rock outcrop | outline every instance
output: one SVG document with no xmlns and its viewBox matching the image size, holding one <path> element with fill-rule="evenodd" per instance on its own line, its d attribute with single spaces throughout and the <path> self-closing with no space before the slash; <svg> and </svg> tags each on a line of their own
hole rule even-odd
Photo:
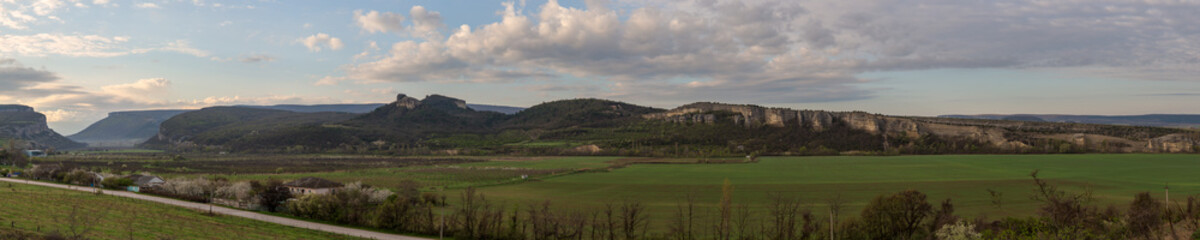
<svg viewBox="0 0 1200 240">
<path fill-rule="evenodd" d="M 23 143 L 20 147 L 25 148 L 46 149 L 44 148 L 67 149 L 71 149 L 84 147 L 85 145 L 66 138 L 52 130 L 48 127 L 45 115 L 35 112 L 33 108 L 27 106 L 17 105 L 0 105 L 0 139 L 5 139 L 18 140 Z"/>
<path fill-rule="evenodd" d="M 1198 138 L 1197 134 L 1170 134 L 1168 135 L 1151 139 L 1147 141 L 1147 148 L 1157 152 L 1180 153 L 1194 153 L 1200 150 L 1197 146 L 1200 146 L 1200 138 Z"/>
<path fill-rule="evenodd" d="M 1057 141 L 1100 151 L 1123 152 L 1197 152 L 1200 145 L 1200 137 L 1195 134 L 1175 133 L 1187 130 L 1088 124 L 1061 123 L 980 119 L 961 119 L 889 116 L 862 112 L 835 112 L 764 107 L 752 105 L 740 105 L 702 102 L 685 105 L 665 112 L 642 115 L 646 119 L 654 119 L 677 123 L 694 124 L 716 124 L 722 122 L 749 127 L 765 126 L 774 127 L 784 127 L 790 124 L 819 131 L 835 127 L 844 127 L 886 137 L 905 137 L 913 139 L 928 135 L 952 139 L 965 139 L 989 144 L 1000 149 L 1022 149 L 1030 146 L 1025 141 L 1038 140 Z"/>
</svg>

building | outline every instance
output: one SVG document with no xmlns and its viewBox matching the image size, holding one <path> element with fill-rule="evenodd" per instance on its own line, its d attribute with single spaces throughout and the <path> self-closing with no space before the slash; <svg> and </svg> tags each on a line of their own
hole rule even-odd
<svg viewBox="0 0 1200 240">
<path fill-rule="evenodd" d="M 327 194 L 335 192 L 337 188 L 343 188 L 344 184 L 320 178 L 312 177 L 306 177 L 286 183 L 283 185 L 288 188 L 291 193 L 298 196 L 308 194 Z"/>
<path fill-rule="evenodd" d="M 26 150 L 25 153 L 27 157 L 45 157 L 47 156 L 44 150 Z"/>
<path fill-rule="evenodd" d="M 140 175 L 136 174 L 125 177 L 132 181 L 133 185 L 127 187 L 127 190 L 133 192 L 140 192 L 144 188 L 152 188 L 158 186 L 166 182 L 164 180 L 156 176 L 144 175 Z"/>
</svg>

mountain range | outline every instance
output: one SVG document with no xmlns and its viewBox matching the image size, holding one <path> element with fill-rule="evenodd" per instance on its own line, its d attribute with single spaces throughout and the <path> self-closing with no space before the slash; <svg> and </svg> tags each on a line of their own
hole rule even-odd
<svg viewBox="0 0 1200 240">
<path fill-rule="evenodd" d="M 512 114 L 478 111 L 459 99 L 438 95 L 418 99 L 401 94 L 395 101 L 363 114 L 320 112 L 305 113 L 246 107 L 208 108 L 178 115 L 162 123 L 159 133 L 141 146 L 175 151 L 296 152 L 323 152 L 397 154 L 515 154 L 548 155 L 591 154 L 652 156 L 726 156 L 747 154 L 797 155 L 866 154 L 1020 153 L 1131 152 L 1198 152 L 1200 133 L 1188 129 L 1094 124 L 976 119 L 889 116 L 859 112 L 837 112 L 763 107 L 759 106 L 703 102 L 690 104 L 668 110 L 600 99 L 571 99 L 543 103 Z"/>
<path fill-rule="evenodd" d="M 1200 128 L 1200 115 L 1178 114 L 1160 114 L 1138 115 L 1109 116 L 1101 115 L 1071 115 L 1049 114 L 985 114 L 981 115 L 942 115 L 938 117 L 947 118 L 981 119 L 1002 120 L 1032 121 L 1041 122 L 1083 123 L 1121 125 L 1185 128 Z"/>
<path fill-rule="evenodd" d="M 889 116 L 862 112 L 841 112 L 762 107 L 754 105 L 699 102 L 666 110 L 601 99 L 573 99 L 554 101 L 524 108 L 468 104 L 463 100 L 435 94 L 419 99 L 401 94 L 388 104 L 362 104 L 239 106 L 212 107 L 196 110 L 157 110 L 116 112 L 67 139 L 46 127 L 45 116 L 24 105 L 0 105 L 0 139 L 19 140 L 28 147 L 67 149 L 83 147 L 82 141 L 93 147 L 124 147 L 137 146 L 174 151 L 200 151 L 404 154 L 494 154 L 561 155 L 592 154 L 646 156 L 722 156 L 762 154 L 779 155 L 888 154 L 1129 152 L 1200 152 L 1200 132 L 1179 127 L 1189 124 L 1193 115 L 1103 116 L 1040 115 L 951 115 L 936 117 Z"/>
<path fill-rule="evenodd" d="M 89 126 L 78 133 L 68 136 L 72 140 L 85 143 L 90 147 L 110 148 L 115 147 L 132 147 L 148 140 L 159 133 L 161 123 L 180 114 L 198 110 L 146 110 L 142 111 L 127 111 L 110 113 L 107 117 Z M 287 111 L 298 113 L 309 113 L 330 112 L 360 114 L 367 113 L 386 104 L 380 103 L 369 103 L 367 104 L 335 104 L 313 105 L 238 105 L 232 107 Z M 491 111 L 509 114 L 522 110 L 524 108 L 515 107 L 473 104 L 469 107 L 482 111 Z"/>
</svg>

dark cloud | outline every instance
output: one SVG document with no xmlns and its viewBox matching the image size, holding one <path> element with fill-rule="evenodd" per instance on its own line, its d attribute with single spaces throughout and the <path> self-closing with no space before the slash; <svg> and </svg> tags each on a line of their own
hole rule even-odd
<svg viewBox="0 0 1200 240">
<path fill-rule="evenodd" d="M 0 92 L 13 92 L 22 90 L 40 83 L 47 83 L 56 81 L 60 78 L 55 73 L 44 70 L 24 66 L 13 59 L 0 59 Z"/>
</svg>

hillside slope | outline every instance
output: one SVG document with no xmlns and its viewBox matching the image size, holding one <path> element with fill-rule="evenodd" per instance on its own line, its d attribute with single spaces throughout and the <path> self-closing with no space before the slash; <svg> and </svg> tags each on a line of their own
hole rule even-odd
<svg viewBox="0 0 1200 240">
<path fill-rule="evenodd" d="M 213 114 L 233 126 L 263 126 L 253 129 L 256 133 L 244 136 L 203 138 L 199 136 L 230 136 L 228 129 L 248 130 L 244 127 L 205 128 L 202 120 L 183 125 L 164 124 L 160 135 L 170 139 L 194 139 L 187 142 L 206 149 L 393 154 L 474 154 L 572 155 L 583 154 L 658 156 L 734 156 L 752 154 L 785 155 L 881 154 L 1053 153 L 1104 152 L 1200 152 L 1200 133 L 1186 129 L 1067 123 L 890 116 L 858 112 L 836 112 L 762 107 L 758 106 L 702 102 L 665 110 L 600 99 L 574 99 L 543 103 L 511 115 L 474 110 L 462 100 L 434 94 L 420 100 L 400 94 L 396 101 L 364 114 L 343 119 L 312 117 L 300 124 L 278 124 L 300 118 L 295 116 L 280 118 L 263 117 L 267 113 L 255 113 L 253 118 L 243 118 L 235 112 Z"/>
<path fill-rule="evenodd" d="M 68 136 L 72 140 L 85 143 L 90 147 L 129 147 L 145 141 L 157 134 L 161 123 L 172 117 L 192 110 L 148 110 L 141 111 L 112 112 L 105 118 L 89 126 L 78 133 Z"/>
<path fill-rule="evenodd" d="M 1186 128 L 1200 128 L 1200 115 L 1182 114 L 1159 114 L 1112 116 L 1098 115 L 1070 115 L 1048 114 L 1013 114 L 1009 115 L 1001 114 L 985 114 L 983 115 L 944 115 L 938 116 L 944 118 L 984 119 L 997 120 L 1045 121 L 1047 122 L 1103 124 L 1118 125 L 1140 126 L 1163 127 Z"/>
<path fill-rule="evenodd" d="M 6 141 L 17 140 L 25 145 L 17 147 L 40 149 L 51 148 L 60 150 L 82 148 L 85 144 L 73 141 L 65 137 L 50 129 L 47 124 L 45 115 L 34 111 L 31 107 L 20 105 L 0 105 L 0 138 Z"/>
<path fill-rule="evenodd" d="M 240 143 L 257 143 L 256 139 L 295 129 L 302 129 L 319 125 L 325 123 L 346 120 L 357 115 L 349 113 L 323 112 L 313 113 L 301 113 L 279 110 L 238 107 L 212 107 L 177 115 L 163 122 L 157 135 L 144 143 L 143 146 L 152 147 L 170 147 L 193 148 L 214 145 Z M 252 148 L 258 145 L 238 145 L 242 148 Z"/>
</svg>

